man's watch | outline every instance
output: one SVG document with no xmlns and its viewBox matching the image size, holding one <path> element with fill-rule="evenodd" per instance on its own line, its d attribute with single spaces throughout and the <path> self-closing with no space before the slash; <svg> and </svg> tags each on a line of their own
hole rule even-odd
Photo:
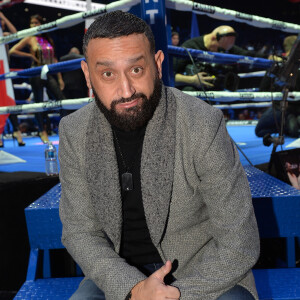
<svg viewBox="0 0 300 300">
<path fill-rule="evenodd" d="M 127 295 L 125 299 L 126 300 L 131 300 L 132 295 L 131 290 Z"/>
</svg>

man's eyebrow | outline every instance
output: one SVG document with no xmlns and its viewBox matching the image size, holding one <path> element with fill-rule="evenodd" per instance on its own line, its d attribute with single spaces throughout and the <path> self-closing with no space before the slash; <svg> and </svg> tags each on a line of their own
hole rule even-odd
<svg viewBox="0 0 300 300">
<path fill-rule="evenodd" d="M 102 61 L 98 61 L 96 62 L 96 66 L 101 66 L 112 67 L 114 65 L 114 61 L 108 60 L 104 60 Z M 145 59 L 144 55 L 142 55 L 132 58 L 130 58 L 126 60 L 129 64 L 134 63 L 140 60 Z"/>
</svg>

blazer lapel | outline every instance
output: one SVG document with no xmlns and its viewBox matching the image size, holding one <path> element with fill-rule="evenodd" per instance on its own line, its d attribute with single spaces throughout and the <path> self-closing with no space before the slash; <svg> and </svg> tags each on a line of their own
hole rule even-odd
<svg viewBox="0 0 300 300">
<path fill-rule="evenodd" d="M 156 247 L 163 237 L 168 216 L 172 189 L 175 152 L 175 145 L 176 101 L 172 93 L 163 86 L 162 97 L 153 117 L 149 122 L 146 131 L 143 147 L 141 166 L 141 183 L 144 209 L 147 223 L 152 240 Z"/>
<path fill-rule="evenodd" d="M 87 170 L 86 168 L 88 182 L 92 200 L 94 205 L 95 211 L 98 215 L 103 228 L 105 232 L 113 243 L 116 251 L 119 251 L 121 239 L 122 213 L 122 206 L 117 161 L 113 143 L 112 131 L 110 126 L 103 114 L 99 110 L 95 103 L 94 106 L 94 111 L 90 120 L 87 131 L 86 160 Z"/>
<path fill-rule="evenodd" d="M 163 86 L 161 99 L 152 119 L 148 122 L 144 140 L 141 165 L 141 183 L 143 202 L 146 220 L 153 243 L 156 247 L 162 239 L 168 217 L 170 200 L 172 191 L 173 175 L 175 154 L 175 139 L 176 101 L 172 93 Z M 114 245 L 116 251 L 118 252 L 120 248 L 122 223 L 122 205 L 117 162 L 116 155 L 114 149 L 112 131 L 110 125 L 94 103 L 94 111 L 90 119 L 87 131 L 86 155 L 87 177 L 92 200 L 97 214 L 104 230 Z"/>
</svg>

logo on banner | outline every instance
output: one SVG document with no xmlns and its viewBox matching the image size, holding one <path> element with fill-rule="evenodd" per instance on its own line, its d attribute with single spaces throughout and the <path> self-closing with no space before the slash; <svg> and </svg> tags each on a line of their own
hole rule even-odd
<svg viewBox="0 0 300 300">
<path fill-rule="evenodd" d="M 214 93 L 212 92 L 199 92 L 197 95 L 197 97 L 199 97 L 207 99 L 215 99 Z"/>
<path fill-rule="evenodd" d="M 38 32 L 41 31 L 50 29 L 58 27 L 57 26 L 56 21 L 52 21 L 52 22 L 38 26 L 36 29 Z"/>
<path fill-rule="evenodd" d="M 280 21 L 272 20 L 272 28 L 277 29 L 283 29 L 287 28 L 286 24 L 284 22 Z"/>
<path fill-rule="evenodd" d="M 241 92 L 239 93 L 240 99 L 247 100 L 253 100 L 255 98 L 253 93 L 249 92 Z"/>
<path fill-rule="evenodd" d="M 51 101 L 43 103 L 43 106 L 42 106 L 45 112 L 46 111 L 55 109 L 59 109 L 62 108 L 62 104 L 61 100 L 57 101 Z"/>
<path fill-rule="evenodd" d="M 253 16 L 248 14 L 237 12 L 236 13 L 236 18 L 245 20 L 249 21 L 253 21 Z"/>
<path fill-rule="evenodd" d="M 251 65 L 255 62 L 254 61 L 250 56 L 250 58 L 246 56 L 244 57 L 243 58 L 238 60 L 237 63 L 240 64 L 246 64 Z"/>
<path fill-rule="evenodd" d="M 198 3 L 194 2 L 193 5 L 193 10 L 195 10 L 207 13 L 214 14 L 215 12 L 215 8 L 213 6 L 205 5 Z"/>
<path fill-rule="evenodd" d="M 82 18 L 84 19 L 96 16 L 100 14 L 102 14 L 106 12 L 106 8 L 99 8 L 101 9 L 91 10 L 93 11 L 83 12 L 82 14 Z"/>
<path fill-rule="evenodd" d="M 197 58 L 201 59 L 202 60 L 209 61 L 213 61 L 215 57 L 216 56 L 205 51 L 203 53 L 197 54 Z"/>
<path fill-rule="evenodd" d="M 7 113 L 10 113 L 19 114 L 23 112 L 23 108 L 21 107 L 24 105 L 17 105 L 13 106 L 7 107 Z"/>
</svg>

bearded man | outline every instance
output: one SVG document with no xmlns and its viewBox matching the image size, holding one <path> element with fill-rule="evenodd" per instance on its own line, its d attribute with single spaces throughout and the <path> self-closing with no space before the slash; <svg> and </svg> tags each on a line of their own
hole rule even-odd
<svg viewBox="0 0 300 300">
<path fill-rule="evenodd" d="M 259 239 L 249 186 L 236 149 L 226 130 L 222 112 L 197 99 L 161 84 L 163 55 L 162 51 L 155 52 L 154 38 L 149 26 L 141 19 L 129 13 L 117 11 L 99 16 L 89 28 L 84 37 L 83 50 L 86 60 L 82 62 L 82 68 L 89 88 L 93 89 L 95 101 L 61 120 L 59 157 L 61 166 L 60 177 L 62 192 L 60 203 L 60 215 L 63 225 L 62 242 L 85 274 L 85 278 L 71 299 L 144 300 L 177 299 L 189 300 L 230 299 L 258 299 L 251 269 L 259 256 Z"/>
</svg>

